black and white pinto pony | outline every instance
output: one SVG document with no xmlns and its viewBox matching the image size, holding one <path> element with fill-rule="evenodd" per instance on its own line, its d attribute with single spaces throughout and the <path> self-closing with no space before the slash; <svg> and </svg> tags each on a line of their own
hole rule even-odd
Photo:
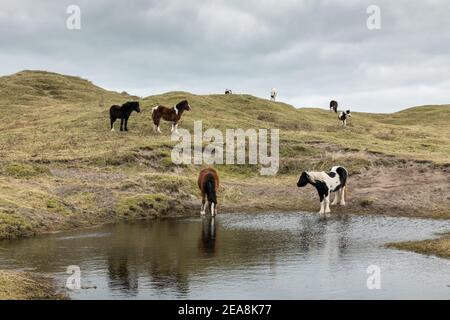
<svg viewBox="0 0 450 320">
<path fill-rule="evenodd" d="M 350 110 L 345 110 L 347 111 L 341 111 L 338 116 L 338 119 L 342 121 L 342 125 L 345 126 L 347 125 L 347 118 L 348 120 L 351 116 L 351 114 Z"/>
<path fill-rule="evenodd" d="M 225 95 L 227 95 L 232 94 L 232 90 L 230 89 L 226 89 L 225 91 Z"/>
<path fill-rule="evenodd" d="M 334 100 L 330 101 L 330 111 L 334 111 L 335 113 L 339 112 L 337 111 L 338 107 L 338 102 Z"/>
<path fill-rule="evenodd" d="M 152 109 L 152 118 L 154 126 L 154 131 L 161 134 L 160 125 L 161 118 L 166 121 L 172 122 L 171 132 L 176 131 L 174 132 L 178 133 L 178 124 L 181 118 L 184 111 L 191 111 L 192 109 L 190 105 L 187 100 L 183 100 L 177 104 L 173 108 L 169 108 L 161 105 L 158 105 Z"/>
<path fill-rule="evenodd" d="M 345 190 L 348 176 L 348 172 L 343 166 L 333 166 L 330 172 L 303 172 L 300 177 L 297 183 L 297 187 L 304 187 L 310 184 L 316 188 L 319 195 L 321 207 L 319 213 L 323 215 L 326 215 L 331 212 L 330 207 L 330 197 L 331 193 L 336 192 L 336 195 L 332 204 L 333 205 L 339 204 L 343 206 L 345 205 Z"/>
<path fill-rule="evenodd" d="M 112 105 L 110 108 L 110 121 L 111 131 L 114 131 L 114 124 L 117 119 L 121 119 L 120 130 L 121 131 L 128 131 L 128 127 L 127 126 L 129 117 L 133 111 L 140 112 L 139 102 L 127 102 L 120 106 L 116 105 Z"/>
<path fill-rule="evenodd" d="M 270 96 L 272 101 L 276 101 L 277 93 L 277 89 L 275 88 L 274 87 L 271 91 L 271 92 Z"/>
</svg>

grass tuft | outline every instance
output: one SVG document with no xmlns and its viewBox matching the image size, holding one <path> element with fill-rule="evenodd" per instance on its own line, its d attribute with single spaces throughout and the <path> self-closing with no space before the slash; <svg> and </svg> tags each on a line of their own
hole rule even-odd
<svg viewBox="0 0 450 320">
<path fill-rule="evenodd" d="M 162 194 L 146 194 L 144 195 L 140 195 L 122 198 L 117 203 L 115 210 L 116 213 L 119 218 L 128 220 L 143 219 L 154 218 L 158 216 L 164 215 L 168 211 L 169 207 L 169 199 L 166 195 Z"/>
</svg>

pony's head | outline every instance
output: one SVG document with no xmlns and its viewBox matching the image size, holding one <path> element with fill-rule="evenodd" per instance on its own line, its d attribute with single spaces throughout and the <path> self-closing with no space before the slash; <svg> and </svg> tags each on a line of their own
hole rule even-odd
<svg viewBox="0 0 450 320">
<path fill-rule="evenodd" d="M 192 109 L 190 105 L 187 100 L 184 100 L 180 102 L 176 105 L 176 109 L 179 111 L 183 111 L 185 110 L 187 111 L 191 111 Z"/>
<path fill-rule="evenodd" d="M 307 185 L 310 181 L 310 179 L 307 173 L 308 172 L 302 172 L 298 181 L 297 184 L 298 187 L 303 187 Z"/>
<path fill-rule="evenodd" d="M 350 110 L 346 110 L 346 112 L 345 112 L 349 118 L 350 116 L 351 118 L 351 114 Z"/>
<path fill-rule="evenodd" d="M 139 102 L 135 101 L 131 102 L 125 102 L 127 103 L 123 104 L 123 107 L 126 107 L 132 110 L 133 111 L 135 111 L 139 113 L 140 111 L 140 107 Z"/>
</svg>

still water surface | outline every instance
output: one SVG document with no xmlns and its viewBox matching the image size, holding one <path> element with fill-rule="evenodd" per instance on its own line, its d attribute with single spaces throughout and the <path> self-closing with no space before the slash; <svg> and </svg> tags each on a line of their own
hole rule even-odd
<svg viewBox="0 0 450 320">
<path fill-rule="evenodd" d="M 67 266 L 76 265 L 81 268 L 81 281 L 83 289 L 68 292 L 73 299 L 282 299 L 352 298 L 369 299 L 425 298 L 450 299 L 450 260 L 383 248 L 384 243 L 429 238 L 436 233 L 450 230 L 450 221 L 381 217 L 345 216 L 322 220 L 316 214 L 296 213 L 268 213 L 264 214 L 224 214 L 214 218 L 191 218 L 111 225 L 15 241 L 0 241 L 0 269 L 18 268 L 53 276 L 62 288 L 68 276 Z M 381 290 L 367 289 L 367 268 L 372 265 L 379 266 L 381 271 Z"/>
</svg>

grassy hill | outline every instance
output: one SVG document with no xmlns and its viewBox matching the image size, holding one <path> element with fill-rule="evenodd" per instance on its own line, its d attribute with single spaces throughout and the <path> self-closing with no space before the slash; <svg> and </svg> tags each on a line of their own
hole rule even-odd
<svg viewBox="0 0 450 320">
<path fill-rule="evenodd" d="M 182 99 L 188 99 L 194 111 L 185 114 L 180 127 L 192 130 L 194 120 L 202 120 L 204 130 L 214 127 L 223 131 L 228 128 L 280 128 L 280 169 L 277 177 L 261 177 L 257 166 L 244 165 L 218 166 L 222 180 L 220 199 L 221 210 L 260 210 L 279 209 L 316 210 L 317 202 L 313 190 L 300 194 L 295 187 L 297 175 L 303 170 L 326 170 L 338 163 L 347 167 L 355 178 L 352 198 L 354 204 L 344 212 L 373 213 L 388 209 L 393 214 L 449 217 L 448 198 L 429 207 L 428 202 L 422 207 L 404 209 L 397 203 L 388 204 L 381 195 L 368 190 L 361 192 L 372 172 L 385 168 L 384 172 L 402 177 L 412 170 L 423 173 L 425 183 L 431 184 L 436 179 L 442 183 L 442 190 L 426 199 L 430 202 L 445 194 L 450 156 L 450 106 L 422 106 L 387 115 L 380 114 L 354 113 L 347 129 L 341 126 L 335 114 L 327 110 L 313 109 L 298 109 L 283 103 L 277 103 L 247 95 L 194 95 L 184 92 L 172 92 L 140 99 L 142 112 L 131 116 L 128 133 L 109 131 L 108 106 L 139 98 L 105 90 L 81 78 L 39 71 L 24 71 L 13 75 L 0 78 L 0 108 L 2 116 L 0 127 L 0 238 L 9 238 L 121 219 L 137 219 L 177 213 L 181 214 L 193 208 L 197 211 L 198 199 L 195 182 L 199 168 L 195 166 L 176 166 L 171 161 L 170 124 L 162 124 L 163 135 L 155 135 L 152 130 L 151 108 L 157 104 L 172 106 Z M 404 190 L 400 180 L 392 187 Z M 381 190 L 387 194 L 393 190 Z"/>
</svg>

